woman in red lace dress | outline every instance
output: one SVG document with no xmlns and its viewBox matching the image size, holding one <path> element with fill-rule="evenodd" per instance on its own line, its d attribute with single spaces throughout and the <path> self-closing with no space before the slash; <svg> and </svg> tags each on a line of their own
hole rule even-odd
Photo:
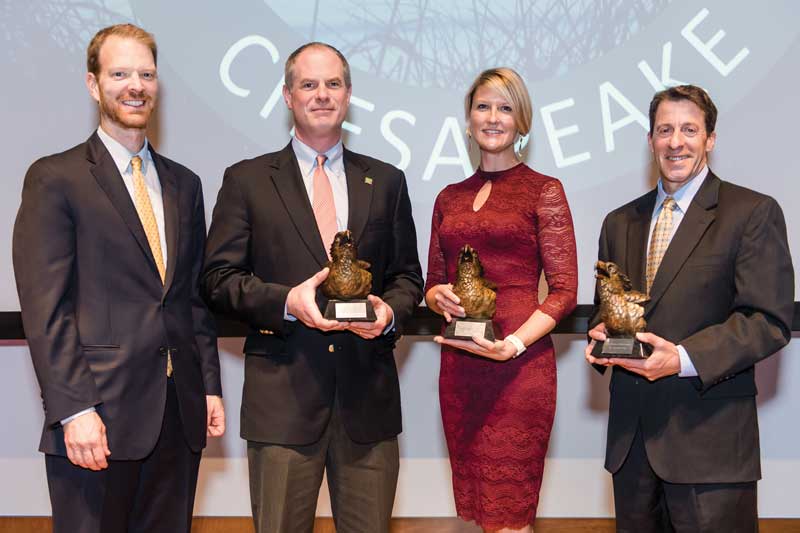
<svg viewBox="0 0 800 533">
<path fill-rule="evenodd" d="M 480 147 L 480 169 L 466 180 L 446 187 L 438 196 L 434 208 L 428 263 L 426 300 L 429 307 L 449 320 L 464 313 L 451 289 L 459 250 L 467 243 L 477 250 L 487 278 L 498 286 L 494 324 L 500 329 L 497 343 L 475 338 L 472 342 L 435 338 L 442 346 L 439 388 L 442 417 L 452 468 L 456 509 L 462 519 L 476 521 L 484 530 L 532 532 L 546 452 L 555 413 L 556 373 L 553 344 L 548 334 L 575 306 L 577 286 L 576 248 L 571 214 L 559 180 L 540 174 L 519 161 L 514 146 L 519 137 L 530 132 L 532 110 L 525 83 L 512 69 L 490 69 L 479 75 L 466 96 L 467 133 Z M 538 283 L 543 270 L 550 292 L 541 304 L 538 299 Z"/>
</svg>

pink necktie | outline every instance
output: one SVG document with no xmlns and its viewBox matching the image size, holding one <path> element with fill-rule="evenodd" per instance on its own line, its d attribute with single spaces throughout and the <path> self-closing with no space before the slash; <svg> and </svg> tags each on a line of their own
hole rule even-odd
<svg viewBox="0 0 800 533">
<path fill-rule="evenodd" d="M 327 158 L 325 155 L 317 155 L 317 165 L 314 171 L 313 178 L 313 200 L 312 204 L 313 210 L 317 224 L 326 252 L 330 259 L 330 254 L 329 250 L 337 231 L 336 213 L 333 193 L 330 181 L 324 169 L 324 164 Z"/>
</svg>

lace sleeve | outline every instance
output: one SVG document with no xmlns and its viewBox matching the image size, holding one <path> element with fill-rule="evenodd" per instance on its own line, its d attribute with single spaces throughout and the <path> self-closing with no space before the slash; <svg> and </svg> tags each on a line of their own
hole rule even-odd
<svg viewBox="0 0 800 533">
<path fill-rule="evenodd" d="M 557 322 L 561 320 L 573 310 L 577 302 L 577 264 L 576 247 L 572 217 L 561 182 L 555 179 L 545 184 L 541 192 L 536 210 L 538 222 L 538 235 L 542 264 L 549 290 L 548 295 L 540 307 L 541 311 L 552 317 Z"/>
</svg>

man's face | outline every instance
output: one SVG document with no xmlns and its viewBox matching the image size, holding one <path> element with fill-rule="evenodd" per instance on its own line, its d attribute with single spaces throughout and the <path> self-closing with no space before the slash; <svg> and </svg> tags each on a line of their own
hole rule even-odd
<svg viewBox="0 0 800 533">
<path fill-rule="evenodd" d="M 293 114 L 296 135 L 300 140 L 309 145 L 335 143 L 341 135 L 341 129 L 350 101 L 351 89 L 345 86 L 343 63 L 334 52 L 324 47 L 314 46 L 304 50 L 296 59 L 293 68 L 293 87 L 283 87 L 283 93 L 286 104 Z"/>
<path fill-rule="evenodd" d="M 648 135 L 648 142 L 660 171 L 664 188 L 667 193 L 673 193 L 697 175 L 707 163 L 708 153 L 714 148 L 716 133 L 709 135 L 706 131 L 704 113 L 697 105 L 688 100 L 671 101 L 665 100 L 659 104 L 655 117 L 653 133 Z"/>
<path fill-rule="evenodd" d="M 115 132 L 134 129 L 139 130 L 145 129 L 156 103 L 158 88 L 157 70 L 152 53 L 146 45 L 134 39 L 115 36 L 109 36 L 102 45 L 99 54 L 99 72 L 97 76 L 91 73 L 87 74 L 87 86 L 93 98 L 99 103 L 101 124 L 107 132 L 113 136 Z"/>
</svg>

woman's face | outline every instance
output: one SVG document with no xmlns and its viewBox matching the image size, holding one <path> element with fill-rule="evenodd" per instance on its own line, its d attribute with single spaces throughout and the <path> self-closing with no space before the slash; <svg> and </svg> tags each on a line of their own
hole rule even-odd
<svg viewBox="0 0 800 533">
<path fill-rule="evenodd" d="M 514 115 L 515 111 L 511 103 L 497 91 L 484 85 L 478 87 L 475 92 L 469 117 L 470 131 L 481 151 L 497 154 L 510 150 L 513 154 L 513 144 L 517 134 Z"/>
</svg>

